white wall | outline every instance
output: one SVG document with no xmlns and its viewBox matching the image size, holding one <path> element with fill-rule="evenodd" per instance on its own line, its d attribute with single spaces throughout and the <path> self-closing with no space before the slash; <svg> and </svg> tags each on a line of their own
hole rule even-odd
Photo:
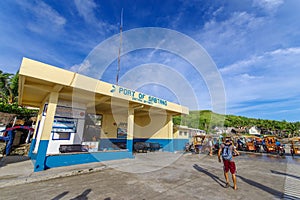
<svg viewBox="0 0 300 200">
<path fill-rule="evenodd" d="M 71 110 L 76 111 L 70 114 L 70 116 L 63 116 L 63 113 L 58 116 L 57 117 L 57 112 L 55 118 L 59 117 L 61 118 L 74 116 L 75 119 L 76 117 L 77 123 L 76 133 L 72 132 L 71 134 L 70 132 L 70 138 L 67 140 L 53 140 L 53 136 L 57 136 L 58 135 L 52 132 L 50 135 L 49 142 L 47 150 L 47 154 L 58 154 L 59 152 L 59 148 L 61 144 L 81 144 L 83 136 L 85 119 L 85 106 L 81 104 L 75 104 L 71 102 L 59 101 L 58 106 L 63 106 L 67 108 L 66 110 L 70 110 L 71 107 L 75 108 Z M 43 129 L 45 118 L 47 116 L 42 116 L 41 119 L 39 128 L 37 136 L 36 144 L 33 152 L 37 154 L 39 143 L 40 143 L 41 135 Z M 80 115 L 75 112 L 80 111 L 82 115 Z"/>
</svg>

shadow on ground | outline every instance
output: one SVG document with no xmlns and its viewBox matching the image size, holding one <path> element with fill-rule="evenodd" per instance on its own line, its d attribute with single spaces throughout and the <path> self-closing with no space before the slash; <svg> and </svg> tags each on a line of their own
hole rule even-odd
<svg viewBox="0 0 300 200">
<path fill-rule="evenodd" d="M 0 167 L 2 167 L 6 165 L 14 163 L 26 161 L 31 159 L 27 156 L 4 156 L 6 157 L 1 157 L 0 160 Z"/>
<path fill-rule="evenodd" d="M 225 181 L 221 180 L 220 177 L 217 176 L 213 174 L 206 169 L 205 169 L 200 166 L 196 164 L 193 165 L 193 166 L 196 170 L 205 174 L 212 178 L 215 182 L 217 182 L 220 186 L 225 187 Z"/>
<path fill-rule="evenodd" d="M 297 179 L 300 179 L 300 177 L 295 175 L 289 174 L 286 173 L 273 170 L 270 170 L 272 173 L 280 175 L 287 176 Z"/>
<path fill-rule="evenodd" d="M 235 175 L 238 176 L 236 177 L 240 179 L 244 182 L 250 185 L 262 190 L 271 194 L 278 198 L 282 198 L 283 197 L 283 193 L 279 191 L 269 187 L 257 182 L 252 180 L 239 175 Z M 290 198 L 293 199 L 292 195 Z"/>
<path fill-rule="evenodd" d="M 88 194 L 93 190 L 91 189 L 87 189 L 83 192 L 81 192 L 83 193 L 69 200 L 88 200 Z M 52 200 L 59 200 L 63 198 L 63 197 L 69 193 L 69 191 L 66 191 L 62 193 L 51 199 Z"/>
</svg>

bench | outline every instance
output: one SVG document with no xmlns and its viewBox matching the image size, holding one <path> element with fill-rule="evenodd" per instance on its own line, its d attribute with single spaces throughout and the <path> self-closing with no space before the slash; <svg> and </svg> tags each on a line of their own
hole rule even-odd
<svg viewBox="0 0 300 200">
<path fill-rule="evenodd" d="M 79 144 L 70 144 L 66 145 L 60 145 L 59 149 L 60 153 L 64 153 L 79 152 L 87 152 L 89 151 L 85 148 L 84 147 L 83 145 Z"/>
</svg>

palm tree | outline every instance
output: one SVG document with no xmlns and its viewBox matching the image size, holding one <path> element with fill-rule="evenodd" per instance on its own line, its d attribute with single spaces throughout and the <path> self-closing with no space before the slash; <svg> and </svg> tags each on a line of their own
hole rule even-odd
<svg viewBox="0 0 300 200">
<path fill-rule="evenodd" d="M 15 102 L 16 102 L 18 94 L 18 71 L 15 75 L 8 73 L 4 73 L 4 72 L 0 70 L 0 101 L 1 101 L 5 103 L 12 104 Z"/>
</svg>

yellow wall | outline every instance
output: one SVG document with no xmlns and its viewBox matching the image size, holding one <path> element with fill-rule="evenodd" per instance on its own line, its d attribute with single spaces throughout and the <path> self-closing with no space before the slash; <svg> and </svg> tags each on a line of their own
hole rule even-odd
<svg viewBox="0 0 300 200">
<path fill-rule="evenodd" d="M 191 130 L 182 128 L 175 127 L 177 128 L 174 128 L 174 138 L 181 139 L 188 139 L 190 134 L 191 134 Z M 184 135 L 185 131 L 187 134 L 188 135 Z M 182 132 L 181 136 L 180 133 L 180 132 Z"/>
<path fill-rule="evenodd" d="M 176 128 L 174 128 L 173 131 L 173 136 L 174 138 L 178 138 L 179 134 L 179 130 Z"/>
<path fill-rule="evenodd" d="M 158 115 L 156 115 L 151 118 L 148 116 L 138 117 L 140 116 L 135 116 L 134 121 L 135 121 L 134 130 L 134 138 L 153 138 L 157 139 L 158 138 L 162 139 L 169 138 L 169 129 L 168 122 L 166 116 Z M 101 138 L 117 138 L 117 125 L 121 122 L 127 123 L 127 116 L 123 115 L 121 115 L 103 114 L 103 117 L 101 133 Z"/>
<path fill-rule="evenodd" d="M 112 114 L 103 114 L 102 123 L 101 134 L 101 138 L 117 138 L 117 126 L 114 124 L 116 123 L 114 119 Z"/>
<path fill-rule="evenodd" d="M 111 97 L 141 104 L 147 105 L 169 111 L 174 112 L 174 114 L 188 114 L 189 112 L 188 108 L 171 102 L 136 91 L 126 88 L 108 83 L 66 70 L 43 63 L 26 58 L 23 58 L 19 73 L 20 79 L 20 83 L 24 83 L 19 86 L 19 91 L 20 97 L 19 104 L 28 103 L 32 103 L 30 92 L 36 91 L 39 93 L 47 88 L 50 92 L 53 90 L 52 86 L 57 85 L 64 87 L 69 87 L 79 89 L 88 93 L 99 94 L 106 95 Z M 37 85 L 31 85 L 25 82 L 29 78 L 36 80 L 41 80 Z M 31 89 L 24 92 L 24 84 L 30 85 Z M 39 103 L 43 99 L 36 99 L 36 101 L 40 100 Z M 22 102 L 24 97 L 26 102 Z"/>
<path fill-rule="evenodd" d="M 169 138 L 169 130 L 167 118 L 165 115 L 154 115 L 150 118 L 149 116 L 143 117 L 135 117 L 134 136 L 136 138 L 153 138 L 158 139 L 158 138 L 162 139 Z"/>
<path fill-rule="evenodd" d="M 52 115 L 51 119 L 47 117 L 47 123 L 45 124 L 42 139 L 49 139 L 58 97 L 73 103 L 75 95 L 77 102 L 89 104 L 97 103 L 94 98 L 88 99 L 89 95 L 94 96 L 95 94 L 103 97 L 120 100 L 121 101 L 116 103 L 117 107 L 125 108 L 124 103 L 132 105 L 150 107 L 149 116 L 144 116 L 134 115 L 134 138 L 160 138 L 164 139 L 173 137 L 172 125 L 170 122 L 171 118 L 170 115 L 189 114 L 188 108 L 171 102 L 136 91 L 126 88 L 108 83 L 56 67 L 26 58 L 23 58 L 19 73 L 20 84 L 19 87 L 19 105 L 30 105 L 40 107 L 50 93 L 50 100 L 53 99 L 53 103 L 48 105 L 49 110 L 47 115 Z M 115 113 L 111 114 L 102 113 L 103 117 L 102 123 L 101 138 L 117 138 L 117 129 L 119 123 L 127 123 L 131 120 L 133 115 L 128 116 L 128 110 L 125 112 L 118 114 Z M 74 95 L 72 92 L 79 91 Z M 134 112 L 133 106 L 131 111 Z M 129 129 L 132 130 L 132 125 Z M 96 99 L 99 101 L 103 100 Z"/>
</svg>

